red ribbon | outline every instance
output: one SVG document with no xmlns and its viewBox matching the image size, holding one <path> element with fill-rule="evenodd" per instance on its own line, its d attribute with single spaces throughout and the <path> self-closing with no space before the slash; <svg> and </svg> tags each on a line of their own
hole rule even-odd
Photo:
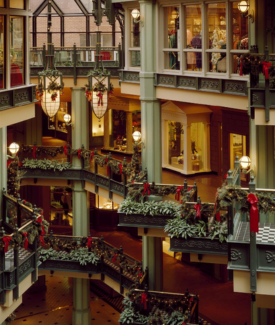
<svg viewBox="0 0 275 325">
<path fill-rule="evenodd" d="M 175 200 L 180 201 L 181 189 L 183 189 L 183 186 L 178 186 L 176 192 L 175 196 Z"/>
<path fill-rule="evenodd" d="M 33 146 L 33 159 L 36 159 L 36 151 L 37 147 L 35 146 Z"/>
<path fill-rule="evenodd" d="M 119 172 L 121 176 L 122 174 L 122 163 L 119 163 Z"/>
<path fill-rule="evenodd" d="M 28 233 L 26 232 L 21 234 L 24 236 L 25 236 L 25 241 L 24 246 L 25 250 L 27 250 L 29 241 L 28 240 L 28 236 L 27 238 Z"/>
<path fill-rule="evenodd" d="M 7 163 L 7 167 L 8 169 L 12 161 L 10 160 L 8 160 Z"/>
<path fill-rule="evenodd" d="M 18 163 L 20 168 L 22 166 L 22 162 L 18 161 L 20 162 Z"/>
<path fill-rule="evenodd" d="M 43 246 L 45 245 L 44 238 L 43 236 L 40 236 L 40 239 L 39 244 Z"/>
<path fill-rule="evenodd" d="M 94 153 L 93 151 L 91 152 L 90 161 L 94 160 L 93 159 Z"/>
<path fill-rule="evenodd" d="M 142 277 L 142 273 L 141 272 L 138 274 L 139 278 L 141 278 Z"/>
<path fill-rule="evenodd" d="M 5 244 L 4 252 L 7 253 L 8 251 L 9 243 L 12 239 L 12 237 L 9 237 L 5 236 L 4 235 L 3 240 Z"/>
<path fill-rule="evenodd" d="M 91 248 L 92 242 L 92 237 L 88 237 L 87 240 L 88 238 L 87 247 Z"/>
<path fill-rule="evenodd" d="M 192 190 L 194 188 L 192 187 L 188 187 L 188 191 L 187 189 L 188 192 Z"/>
<path fill-rule="evenodd" d="M 265 61 L 263 61 L 262 64 L 263 67 L 263 71 L 262 71 L 264 75 L 266 80 L 269 79 L 268 68 L 271 67 L 271 63 L 269 61 L 269 63 Z"/>
<path fill-rule="evenodd" d="M 100 106 L 100 103 L 102 107 L 103 105 L 103 95 L 100 90 L 99 93 L 95 96 L 99 97 L 98 102 L 98 106 Z"/>
<path fill-rule="evenodd" d="M 190 307 L 194 299 L 192 296 L 189 301 L 189 307 Z"/>
<path fill-rule="evenodd" d="M 147 194 L 150 195 L 150 185 L 147 181 L 147 183 L 144 183 L 144 186 L 143 197 L 146 193 L 147 190 Z"/>
<path fill-rule="evenodd" d="M 67 157 L 67 145 L 66 145 L 62 148 L 64 148 L 64 152 Z"/>
<path fill-rule="evenodd" d="M 216 215 L 216 220 L 220 222 L 221 221 L 220 216 L 220 212 L 217 212 Z"/>
<path fill-rule="evenodd" d="M 112 259 L 112 262 L 115 263 L 118 255 L 116 254 L 115 253 Z"/>
<path fill-rule="evenodd" d="M 141 298 L 141 303 L 145 304 L 144 305 L 144 309 L 147 310 L 147 294 L 146 293 L 142 293 Z"/>
<path fill-rule="evenodd" d="M 197 217 L 201 218 L 201 213 L 200 208 L 201 210 L 201 205 L 200 204 L 196 204 L 194 207 L 196 211 L 197 211 L 196 216 Z"/>
<path fill-rule="evenodd" d="M 105 159 L 106 165 L 108 161 L 108 160 L 107 156 Z"/>
<path fill-rule="evenodd" d="M 45 234 L 45 230 L 43 224 L 42 218 L 40 216 L 39 219 L 38 217 L 36 221 L 41 224 L 41 226 L 42 230 L 41 235 L 44 235 Z"/>
<path fill-rule="evenodd" d="M 248 196 L 247 201 L 251 204 L 250 213 L 250 231 L 256 233 L 260 232 L 259 231 L 259 213 L 257 205 L 258 201 L 258 198 L 253 193 L 249 193 Z"/>
<path fill-rule="evenodd" d="M 78 152 L 78 159 L 82 158 L 81 157 L 81 149 L 79 149 Z"/>
</svg>

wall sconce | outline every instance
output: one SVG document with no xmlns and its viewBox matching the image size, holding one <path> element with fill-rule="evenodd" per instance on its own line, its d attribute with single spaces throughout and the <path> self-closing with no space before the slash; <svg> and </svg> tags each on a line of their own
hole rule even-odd
<svg viewBox="0 0 275 325">
<path fill-rule="evenodd" d="M 73 126 L 73 124 L 68 122 L 72 121 L 71 120 L 71 115 L 69 114 L 65 114 L 63 118 L 66 124 L 66 126 Z"/>
<path fill-rule="evenodd" d="M 251 19 L 252 23 L 254 22 L 254 10 L 252 10 L 252 14 L 248 14 L 249 6 L 248 1 L 242 1 L 238 3 L 238 9 L 241 13 L 241 16 L 245 18 Z M 246 14 L 247 12 L 247 16 Z"/>
<path fill-rule="evenodd" d="M 141 23 L 142 27 L 143 25 L 143 21 L 141 19 L 139 20 L 136 19 L 140 18 L 140 11 L 138 9 L 134 9 L 131 11 L 131 15 L 134 20 L 134 23 Z"/>
<path fill-rule="evenodd" d="M 251 159 L 247 156 L 243 156 L 239 161 L 242 169 L 243 169 L 246 174 L 247 174 L 251 171 L 250 166 L 251 168 Z"/>
<path fill-rule="evenodd" d="M 8 155 L 7 154 L 8 158 L 14 159 L 19 150 L 20 147 L 19 146 L 16 142 L 13 142 L 13 144 L 12 142 L 8 148 L 10 152 L 12 155 L 13 156 Z"/>
</svg>

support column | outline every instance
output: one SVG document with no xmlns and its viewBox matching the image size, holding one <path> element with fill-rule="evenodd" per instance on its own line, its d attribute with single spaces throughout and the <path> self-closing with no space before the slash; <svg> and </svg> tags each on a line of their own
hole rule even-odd
<svg viewBox="0 0 275 325">
<path fill-rule="evenodd" d="M 84 88 L 78 87 L 72 87 L 72 121 L 73 125 L 72 132 L 72 147 L 75 149 L 81 148 L 82 144 L 87 150 L 89 147 L 89 136 L 88 129 L 89 113 Z M 83 188 L 81 181 L 73 181 L 72 187 L 73 211 L 73 236 L 88 236 L 90 227 L 89 222 L 89 202 L 87 193 Z M 73 325 L 91 325 L 91 313 L 89 292 L 90 290 L 90 284 L 89 280 L 83 279 L 73 279 L 73 299 L 72 322 Z M 73 167 L 77 169 L 81 168 L 81 160 L 76 156 L 74 156 L 72 161 Z"/>
<path fill-rule="evenodd" d="M 161 128 L 161 108 L 159 100 L 156 97 L 156 90 L 154 84 L 154 73 L 156 69 L 155 64 L 155 20 L 155 2 L 150 0 L 140 0 L 141 25 L 140 23 L 141 32 L 140 36 L 141 52 L 140 90 L 141 110 L 141 131 L 142 137 L 145 147 L 142 151 L 142 169 L 147 168 L 148 172 L 148 182 L 154 181 L 158 183 L 162 181 Z M 162 242 L 161 238 L 147 237 L 143 236 L 143 267 L 149 266 L 149 289 L 154 290 L 162 290 L 162 272 L 163 268 L 162 257 Z"/>
<path fill-rule="evenodd" d="M 126 130 L 127 146 L 126 151 L 129 152 L 133 152 L 133 147 L 132 136 L 133 130 L 132 123 L 132 112 L 130 112 L 126 111 Z"/>
<path fill-rule="evenodd" d="M 110 110 L 108 110 L 104 116 L 104 141 L 103 145 L 105 149 L 110 147 L 110 137 L 109 124 L 110 120 L 109 116 L 110 114 Z"/>
<path fill-rule="evenodd" d="M 6 191 L 7 189 L 7 127 L 2 127 L 4 128 L 0 128 L 0 175 L 0 207 L 2 207 L 3 196 L 3 189 L 4 187 Z M 3 214 L 2 208 L 0 208 L 0 222 L 2 219 L 2 212 Z"/>
</svg>

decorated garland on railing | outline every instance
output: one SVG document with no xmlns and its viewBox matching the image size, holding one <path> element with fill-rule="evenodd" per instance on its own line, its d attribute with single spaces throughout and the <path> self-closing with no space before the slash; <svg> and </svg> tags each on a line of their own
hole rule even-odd
<svg viewBox="0 0 275 325">
<path fill-rule="evenodd" d="M 34 146 L 25 145 L 21 145 L 19 151 L 19 152 L 26 153 L 31 153 L 33 154 L 33 158 L 35 159 L 37 154 L 38 155 L 43 154 L 48 155 L 52 157 L 56 157 L 58 153 L 59 154 L 63 154 L 65 151 L 65 146 L 55 147 L 48 147 L 40 146 L 32 145 Z"/>
</svg>

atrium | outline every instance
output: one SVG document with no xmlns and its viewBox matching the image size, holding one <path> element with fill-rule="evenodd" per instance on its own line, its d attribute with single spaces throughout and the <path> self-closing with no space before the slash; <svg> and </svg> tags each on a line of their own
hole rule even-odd
<svg viewBox="0 0 275 325">
<path fill-rule="evenodd" d="M 275 132 L 275 0 L 269 0 L 119 0 L 0 0 L 0 318 L 0 324 L 95 325 L 109 324 L 134 325 L 230 325 L 234 324 L 275 325 Z"/>
</svg>

